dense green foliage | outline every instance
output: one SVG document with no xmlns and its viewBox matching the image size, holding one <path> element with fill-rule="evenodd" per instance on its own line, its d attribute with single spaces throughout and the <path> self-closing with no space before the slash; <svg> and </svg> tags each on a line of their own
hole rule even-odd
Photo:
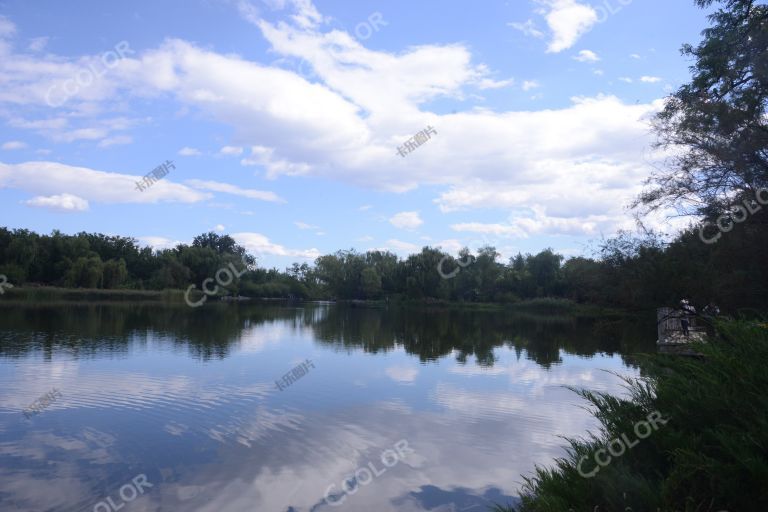
<svg viewBox="0 0 768 512">
<path fill-rule="evenodd" d="M 768 116 L 768 4 L 751 0 L 719 0 L 720 8 L 709 16 L 711 26 L 703 31 L 703 41 L 696 47 L 687 44 L 682 47 L 682 54 L 695 62 L 691 67 L 692 79 L 667 99 L 664 110 L 655 119 L 660 146 L 670 150 L 674 157 L 649 180 L 650 187 L 640 198 L 639 203 L 651 209 L 673 205 L 682 211 L 700 214 L 713 219 L 722 214 L 733 215 L 733 205 L 744 200 L 753 201 L 757 190 L 768 185 Z M 709 7 L 713 0 L 695 0 L 700 7 Z"/>
<path fill-rule="evenodd" d="M 698 348 L 707 358 L 657 358 L 648 365 L 648 378 L 628 381 L 629 396 L 623 397 L 580 391 L 581 395 L 590 402 L 601 425 L 600 432 L 586 439 L 572 439 L 568 456 L 557 460 L 554 469 L 538 468 L 532 477 L 526 479 L 521 512 L 608 511 L 696 511 L 700 512 L 768 510 L 768 398 L 763 391 L 768 384 L 768 374 L 764 370 L 764 361 L 768 360 L 768 328 L 751 323 L 720 324 L 720 337 Z M 590 478 L 580 475 L 579 464 L 583 457 L 581 473 L 589 476 L 596 466 L 594 457 L 597 450 L 606 448 L 611 440 L 622 439 L 623 434 L 634 446 L 609 462 Z M 645 439 L 636 438 L 635 425 L 656 411 L 667 421 Z"/>
<path fill-rule="evenodd" d="M 151 290 L 200 288 L 204 279 L 213 278 L 218 270 L 233 265 L 238 271 L 250 269 L 220 292 L 255 297 L 318 299 L 379 299 L 390 298 L 510 303 L 535 298 L 560 298 L 585 303 L 643 309 L 674 303 L 683 295 L 699 305 L 714 301 L 729 311 L 745 307 L 764 308 L 768 299 L 768 268 L 765 264 L 768 242 L 766 225 L 751 219 L 723 235 L 717 244 L 703 244 L 695 230 L 686 231 L 670 244 L 650 235 L 640 239 L 625 233 L 603 243 L 595 258 L 575 257 L 568 260 L 548 249 L 534 255 L 518 255 L 504 263 L 492 246 L 480 249 L 476 255 L 464 249 L 458 260 L 431 246 L 403 259 L 389 252 L 373 251 L 365 253 L 342 251 L 318 258 L 313 265 L 295 264 L 284 271 L 256 267 L 254 259 L 230 237 L 209 233 L 196 237 L 192 244 L 159 251 L 139 247 L 134 239 L 85 233 L 69 236 L 56 231 L 47 236 L 28 231 L 0 229 L 0 271 L 15 285 L 45 285 L 78 288 Z"/>
</svg>

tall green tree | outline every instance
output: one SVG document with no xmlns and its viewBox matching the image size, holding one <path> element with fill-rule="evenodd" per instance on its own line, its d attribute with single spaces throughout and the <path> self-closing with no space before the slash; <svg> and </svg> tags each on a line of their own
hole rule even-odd
<svg viewBox="0 0 768 512">
<path fill-rule="evenodd" d="M 681 53 L 695 61 L 691 67 L 692 80 L 682 86 L 666 100 L 665 108 L 655 118 L 655 128 L 659 137 L 658 145 L 675 153 L 668 165 L 649 179 L 647 188 L 635 203 L 645 212 L 672 206 L 682 213 L 714 217 L 728 211 L 736 199 L 754 200 L 756 190 L 768 185 L 768 119 L 765 114 L 768 101 L 768 6 L 753 0 L 694 0 L 702 8 L 716 4 L 720 7 L 708 17 L 712 25 L 703 32 L 704 38 L 698 46 L 684 45 Z"/>
</svg>

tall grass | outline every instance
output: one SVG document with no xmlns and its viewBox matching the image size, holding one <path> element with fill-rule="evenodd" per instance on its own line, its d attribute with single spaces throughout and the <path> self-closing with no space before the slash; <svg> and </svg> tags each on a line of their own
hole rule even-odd
<svg viewBox="0 0 768 512">
<path fill-rule="evenodd" d="M 600 431 L 582 439 L 571 439 L 568 456 L 557 460 L 551 468 L 537 467 L 533 475 L 526 478 L 519 512 L 639 511 L 730 512 L 768 510 L 768 330 L 755 323 L 733 322 L 718 325 L 718 337 L 696 348 L 705 356 L 700 359 L 655 356 L 647 361 L 645 378 L 626 381 L 630 394 L 626 399 L 580 390 L 601 425 Z M 624 434 L 632 441 L 635 424 L 654 411 L 660 412 L 669 421 L 620 457 L 615 457 L 592 478 L 583 478 L 576 468 L 582 456 L 588 457 L 582 468 L 586 473 L 596 466 L 594 452 Z M 499 505 L 494 511 L 512 511 L 513 507 Z"/>
</svg>

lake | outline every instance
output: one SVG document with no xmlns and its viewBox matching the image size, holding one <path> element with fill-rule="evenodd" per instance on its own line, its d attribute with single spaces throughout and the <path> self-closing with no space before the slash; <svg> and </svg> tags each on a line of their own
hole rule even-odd
<svg viewBox="0 0 768 512">
<path fill-rule="evenodd" d="M 124 303 L 27 305 L 0 303 L 0 511 L 213 511 L 481 511 L 496 503 L 515 503 L 521 490 L 522 476 L 564 454 L 564 436 L 581 436 L 598 425 L 569 386 L 622 394 L 620 375 L 638 376 L 634 354 L 655 350 L 654 326 L 618 319 L 581 319 L 563 315 L 417 308 L 271 303 L 212 304 L 196 309 L 173 305 Z"/>
</svg>

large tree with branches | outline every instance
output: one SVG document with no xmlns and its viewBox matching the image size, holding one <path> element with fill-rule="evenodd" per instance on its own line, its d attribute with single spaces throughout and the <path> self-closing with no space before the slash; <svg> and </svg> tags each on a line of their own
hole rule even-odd
<svg viewBox="0 0 768 512">
<path fill-rule="evenodd" d="M 703 31 L 703 40 L 697 47 L 683 45 L 682 54 L 694 59 L 691 68 L 692 80 L 681 87 L 667 99 L 664 109 L 655 117 L 654 127 L 658 135 L 658 146 L 669 151 L 669 159 L 663 167 L 649 178 L 646 188 L 634 204 L 644 212 L 672 207 L 682 214 L 701 215 L 711 218 L 726 212 L 736 200 L 754 200 L 756 191 L 768 185 L 768 119 L 766 112 L 768 101 L 768 5 L 752 0 L 695 0 L 698 7 L 705 8 L 719 4 L 709 18 L 711 26 Z"/>
</svg>

